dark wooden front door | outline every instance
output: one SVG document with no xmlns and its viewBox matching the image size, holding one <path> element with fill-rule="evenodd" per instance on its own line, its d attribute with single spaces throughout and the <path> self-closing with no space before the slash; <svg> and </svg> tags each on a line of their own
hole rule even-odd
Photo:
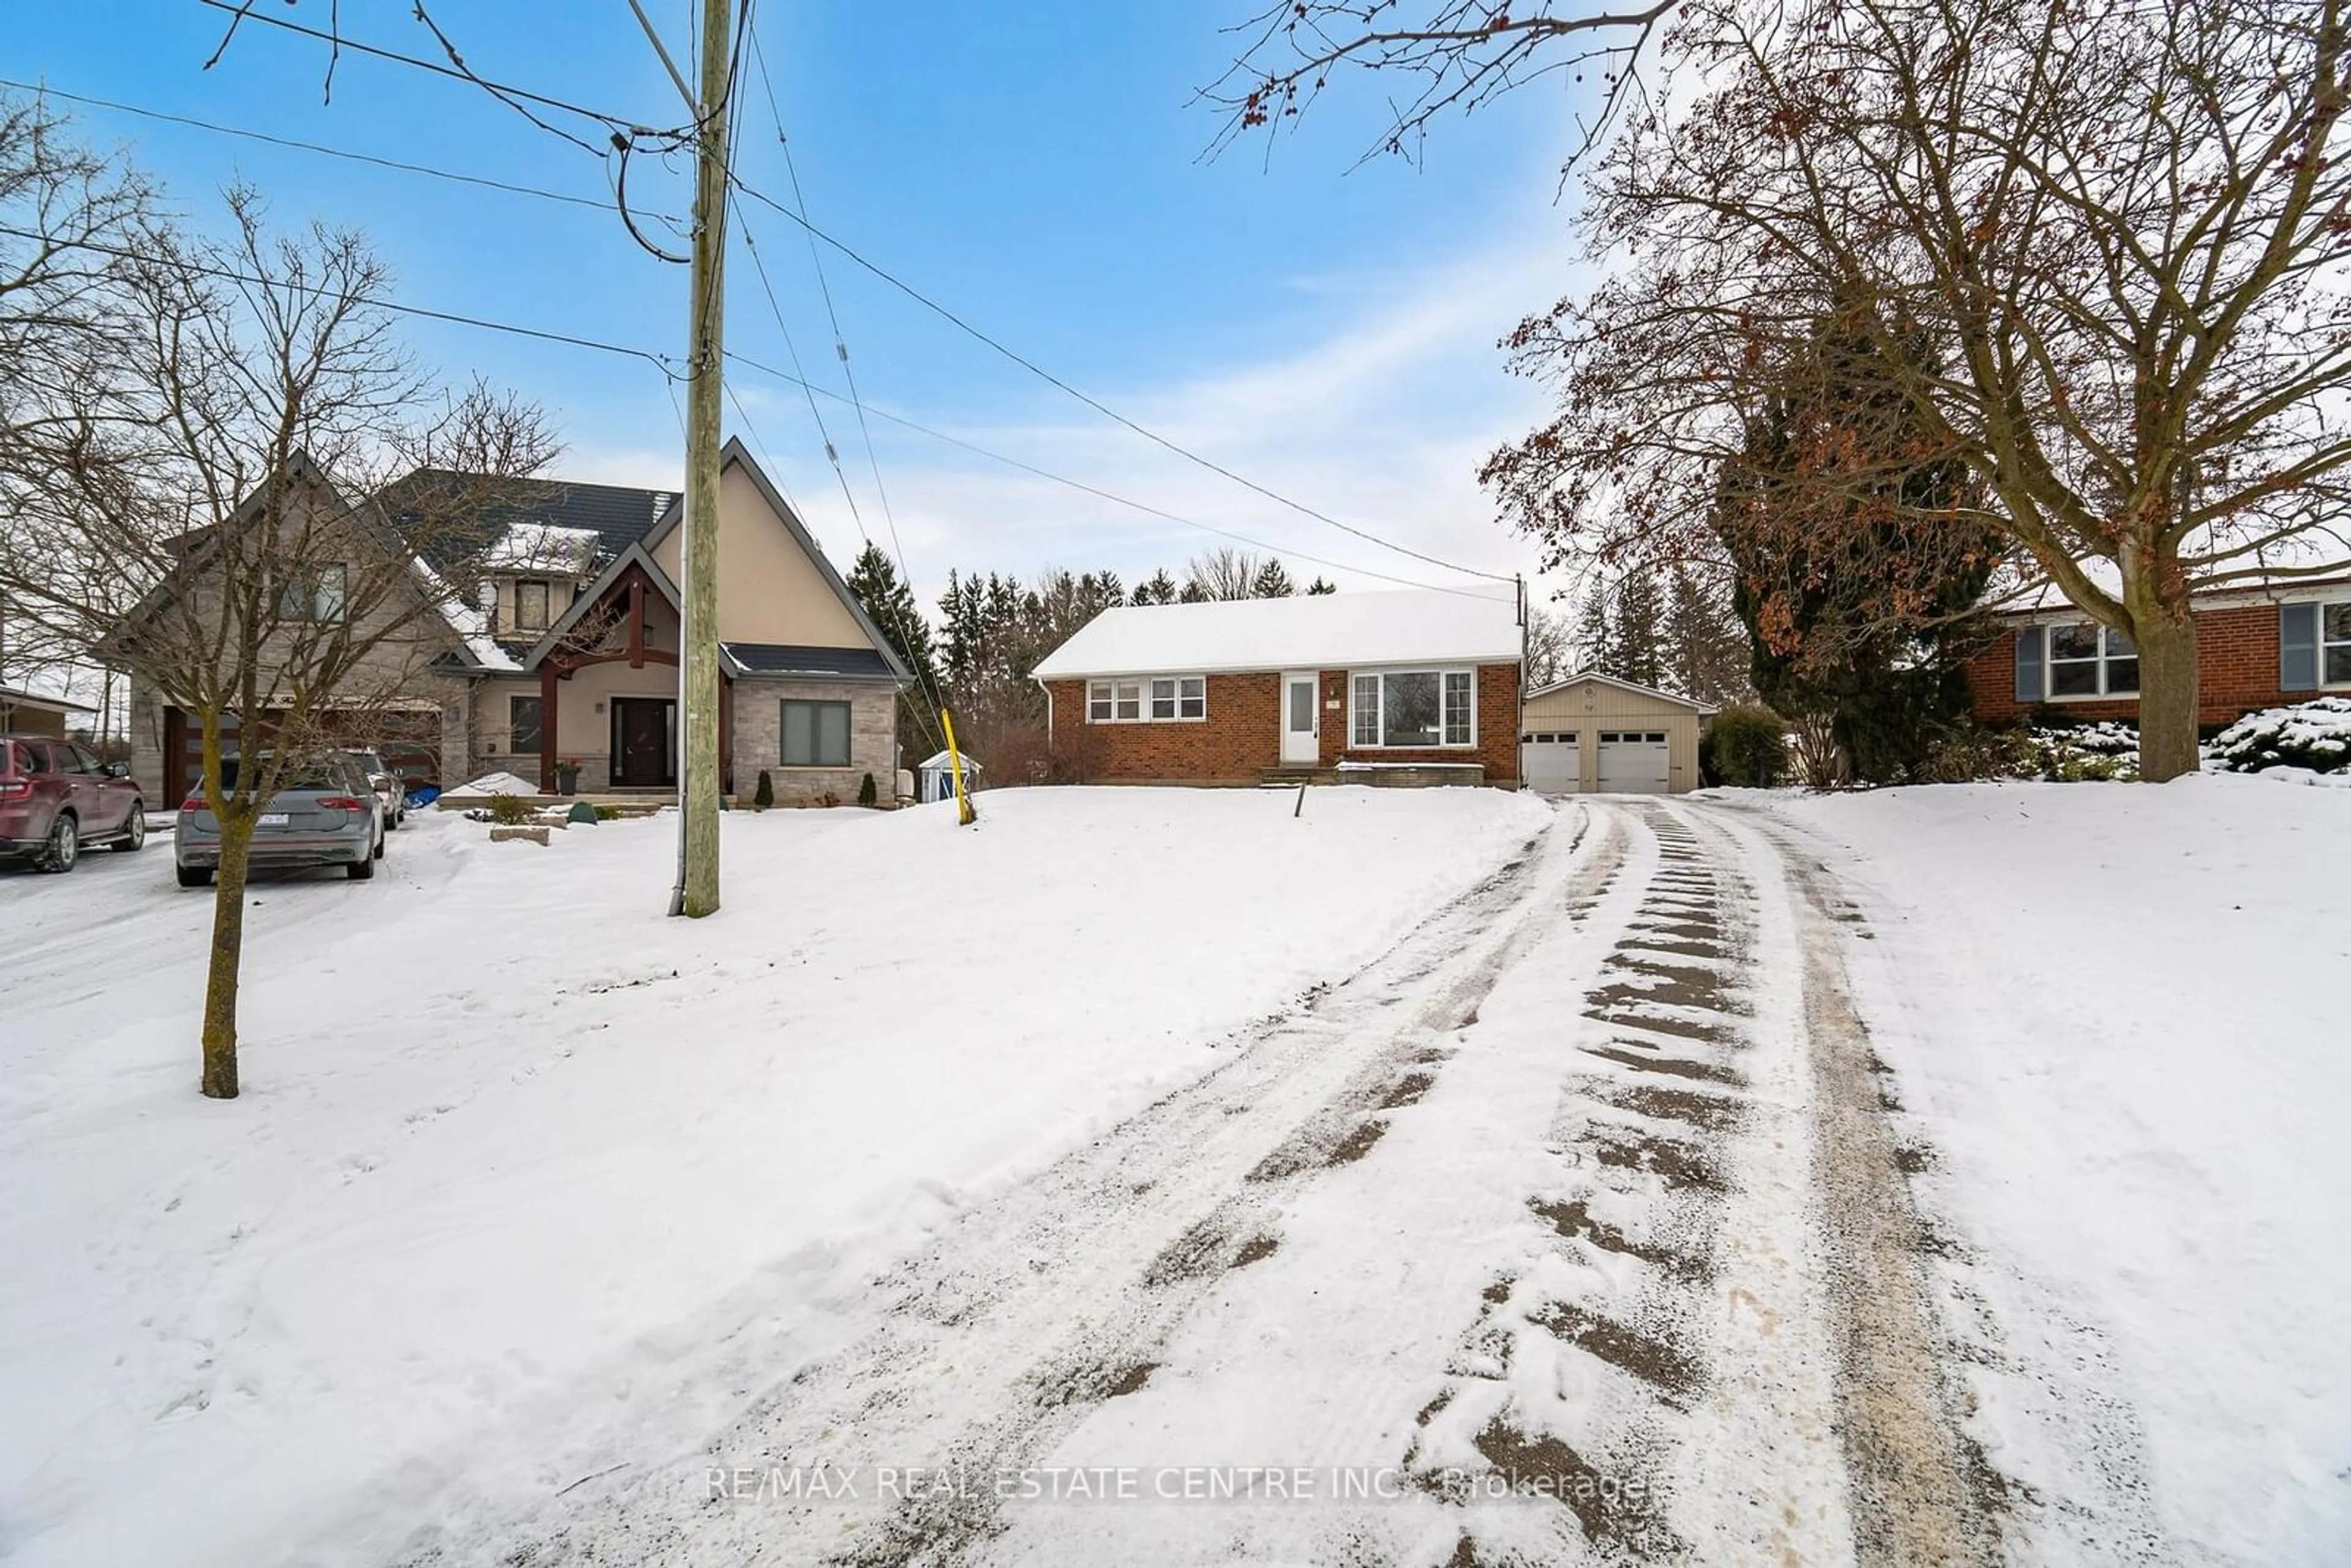
<svg viewBox="0 0 2351 1568">
<path fill-rule="evenodd" d="M 613 737 L 612 756 L 612 783 L 622 787 L 664 787 L 675 784 L 673 745 L 674 701 L 671 699 L 614 698 L 611 703 Z"/>
</svg>

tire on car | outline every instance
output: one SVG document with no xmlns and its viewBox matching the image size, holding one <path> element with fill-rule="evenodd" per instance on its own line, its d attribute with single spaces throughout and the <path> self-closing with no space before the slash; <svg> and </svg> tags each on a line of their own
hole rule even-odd
<svg viewBox="0 0 2351 1568">
<path fill-rule="evenodd" d="M 70 810 L 59 810 L 37 860 L 40 870 L 59 874 L 70 871 L 78 859 L 79 842 L 78 820 Z"/>
<path fill-rule="evenodd" d="M 138 852 L 143 846 L 146 836 L 146 818 L 143 801 L 134 800 L 123 833 L 111 843 L 110 848 L 117 852 Z"/>
</svg>

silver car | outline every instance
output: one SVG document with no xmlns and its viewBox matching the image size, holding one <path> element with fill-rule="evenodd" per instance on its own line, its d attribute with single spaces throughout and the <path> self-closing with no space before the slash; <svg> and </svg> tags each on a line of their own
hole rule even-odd
<svg viewBox="0 0 2351 1568">
<path fill-rule="evenodd" d="M 396 831 L 404 824 L 406 810 L 406 787 L 376 750 L 352 747 L 346 752 L 367 776 L 371 788 L 382 800 L 386 831 Z"/>
<path fill-rule="evenodd" d="M 290 768 L 260 812 L 250 845 L 249 864 L 254 871 L 341 865 L 350 880 L 370 880 L 384 850 L 383 803 L 352 758 L 338 752 L 318 762 Z M 178 883 L 185 888 L 210 885 L 220 861 L 219 824 L 197 790 L 183 804 L 174 826 L 174 854 Z M 237 761 L 230 758 L 222 761 L 224 789 L 235 789 Z"/>
</svg>

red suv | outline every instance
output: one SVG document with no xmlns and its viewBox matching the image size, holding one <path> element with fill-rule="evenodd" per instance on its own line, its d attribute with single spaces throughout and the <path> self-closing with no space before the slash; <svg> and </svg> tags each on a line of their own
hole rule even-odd
<svg viewBox="0 0 2351 1568">
<path fill-rule="evenodd" d="M 46 872 L 70 871 L 85 844 L 108 843 L 120 852 L 136 852 L 144 843 L 145 806 L 125 764 L 100 765 L 79 745 L 47 737 L 0 735 L 0 858 L 26 857 Z"/>
</svg>

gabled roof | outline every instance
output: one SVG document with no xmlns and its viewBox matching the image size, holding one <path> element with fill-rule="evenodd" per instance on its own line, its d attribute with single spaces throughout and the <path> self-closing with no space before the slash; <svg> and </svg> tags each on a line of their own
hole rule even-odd
<svg viewBox="0 0 2351 1568">
<path fill-rule="evenodd" d="M 579 622 L 609 594 L 621 578 L 632 567 L 641 570 L 674 609 L 681 603 L 679 590 L 656 563 L 644 542 L 631 542 L 572 600 L 571 603 L 520 659 L 517 667 L 525 670 L 536 669 L 548 655 L 556 651 Z"/>
<path fill-rule="evenodd" d="M 1521 658 L 1523 642 L 1515 591 L 1497 596 L 1464 591 L 1416 590 L 1118 608 L 1103 612 L 1040 663 L 1033 673 L 1040 679 L 1097 675 L 1227 672 L 1431 664 L 1514 663 Z"/>
<path fill-rule="evenodd" d="M 1587 670 L 1524 693 L 1521 701 L 1529 701 L 1583 684 L 1596 683 L 1691 709 L 1701 714 L 1717 711 L 1712 706 L 1673 693 L 1627 681 L 1595 671 Z"/>
<path fill-rule="evenodd" d="M 334 516 L 348 517 L 380 544 L 389 560 L 407 562 L 419 600 L 434 611 L 455 643 L 461 666 L 497 668 L 505 656 L 487 636 L 479 612 L 461 601 L 429 561 L 416 554 L 379 498 L 371 497 L 354 507 L 304 449 L 296 449 L 285 461 L 285 482 L 308 483 L 322 493 Z M 181 584 L 218 550 L 219 528 L 208 526 L 181 535 L 166 543 L 177 559 L 172 569 L 91 651 L 99 660 L 120 655 L 122 640 L 131 628 L 156 616 L 177 597 Z M 267 501 L 270 482 L 264 480 L 242 499 L 229 519 L 234 526 L 250 519 Z"/>
<path fill-rule="evenodd" d="M 740 465 L 751 479 L 768 507 L 790 533 L 799 547 L 884 662 L 889 674 L 902 684 L 911 683 L 914 677 L 864 611 L 810 531 L 737 437 L 729 437 L 721 452 L 721 475 L 729 467 Z M 684 519 L 684 496 L 675 497 L 643 541 L 647 549 L 656 549 Z"/>
</svg>

